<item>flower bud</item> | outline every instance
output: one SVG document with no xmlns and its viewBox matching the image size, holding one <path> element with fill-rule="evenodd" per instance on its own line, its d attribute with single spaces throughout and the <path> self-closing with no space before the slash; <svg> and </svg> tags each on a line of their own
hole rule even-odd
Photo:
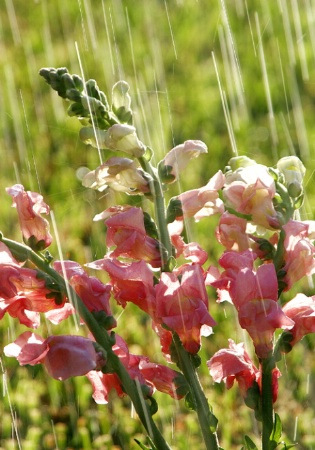
<svg viewBox="0 0 315 450">
<path fill-rule="evenodd" d="M 131 111 L 131 98 L 129 94 L 128 93 L 130 88 L 128 83 L 125 81 L 120 81 L 116 83 L 115 83 L 112 89 L 112 108 L 115 110 L 119 110 L 117 109 L 124 108 L 126 112 L 127 111 Z"/>
<path fill-rule="evenodd" d="M 290 196 L 294 198 L 300 196 L 303 190 L 302 182 L 306 172 L 306 169 L 301 161 L 298 157 L 294 156 L 289 156 L 280 159 L 277 164 L 277 168 L 284 176 L 285 180 L 285 184 L 287 187 Z"/>
<path fill-rule="evenodd" d="M 251 159 L 246 156 L 243 155 L 243 156 L 232 157 L 229 161 L 229 165 L 232 171 L 234 171 L 240 168 L 242 168 L 250 166 L 257 164 L 256 161 Z"/>
</svg>

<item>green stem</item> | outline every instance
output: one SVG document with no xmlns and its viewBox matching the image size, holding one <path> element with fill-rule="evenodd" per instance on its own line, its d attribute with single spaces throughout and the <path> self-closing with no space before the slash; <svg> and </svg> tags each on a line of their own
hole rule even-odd
<svg viewBox="0 0 315 450">
<path fill-rule="evenodd" d="M 137 387 L 135 383 L 131 378 L 128 372 L 112 349 L 113 342 L 111 336 L 101 327 L 75 291 L 64 278 L 51 267 L 44 258 L 25 245 L 5 238 L 0 233 L 0 240 L 11 250 L 14 255 L 18 256 L 23 260 L 29 259 L 33 264 L 48 275 L 55 281 L 62 292 L 71 298 L 77 312 L 90 330 L 96 341 L 104 350 L 107 356 L 107 365 L 118 375 L 124 391 L 129 396 L 142 423 L 156 447 L 160 450 L 170 450 L 169 446 L 156 426 L 153 420 L 148 406 L 145 401 L 141 391 Z"/>
<path fill-rule="evenodd" d="M 262 450 L 269 450 L 270 446 L 270 437 L 273 430 L 274 424 L 274 415 L 272 393 L 272 371 L 275 366 L 274 359 L 272 358 L 266 358 L 261 361 L 262 379 L 261 395 L 262 417 Z"/>
<path fill-rule="evenodd" d="M 178 365 L 182 371 L 190 387 L 190 392 L 192 396 L 192 401 L 197 414 L 206 449 L 209 450 L 219 450 L 219 445 L 216 431 L 217 425 L 217 419 L 211 411 L 206 397 L 200 383 L 193 360 L 193 355 L 189 354 L 184 348 L 177 334 L 173 332 L 173 341 L 176 348 L 178 359 Z"/>
<path fill-rule="evenodd" d="M 152 179 L 150 183 L 150 188 L 152 196 L 154 201 L 155 215 L 156 222 L 159 235 L 159 240 L 162 247 L 161 249 L 162 265 L 162 271 L 167 271 L 169 267 L 169 261 L 172 254 L 172 247 L 167 227 L 166 219 L 165 214 L 166 209 L 162 186 L 156 174 L 156 170 L 144 157 L 140 157 L 139 161 L 144 170 L 150 175 Z"/>
</svg>

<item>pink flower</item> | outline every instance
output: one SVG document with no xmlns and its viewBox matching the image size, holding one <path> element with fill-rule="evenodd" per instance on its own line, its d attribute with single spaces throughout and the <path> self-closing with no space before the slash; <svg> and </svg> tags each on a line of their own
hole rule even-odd
<svg viewBox="0 0 315 450">
<path fill-rule="evenodd" d="M 159 242 L 151 237 L 147 236 L 144 224 L 144 218 L 142 210 L 139 208 L 133 207 L 121 212 L 115 213 L 109 218 L 105 222 L 107 229 L 106 243 L 108 247 L 116 246 L 116 249 L 111 253 L 111 257 L 115 258 L 119 256 L 126 257 L 138 260 L 143 260 L 149 263 L 154 267 L 161 267 L 161 259 Z"/>
<path fill-rule="evenodd" d="M 176 251 L 176 258 L 183 256 L 186 260 L 190 260 L 191 262 L 203 265 L 208 258 L 207 252 L 201 248 L 197 242 L 190 242 L 186 244 L 181 234 L 183 230 L 183 221 L 176 220 L 168 225 L 168 229 L 171 239 L 172 244 Z"/>
<path fill-rule="evenodd" d="M 242 306 L 238 311 L 239 324 L 242 328 L 247 330 L 253 341 L 255 348 L 255 352 L 260 359 L 268 357 L 273 348 L 273 336 L 276 329 L 279 328 L 286 330 L 290 329 L 294 326 L 294 322 L 288 317 L 276 301 L 269 299 L 253 299 Z"/>
<path fill-rule="evenodd" d="M 225 382 L 227 389 L 230 389 L 233 385 L 235 380 L 238 382 L 241 393 L 244 398 L 246 398 L 248 389 L 258 382 L 260 375 L 259 371 L 256 367 L 246 351 L 243 343 L 235 344 L 233 340 L 229 339 L 229 349 L 222 349 L 215 353 L 213 357 L 207 362 L 210 374 L 216 383 Z"/>
<path fill-rule="evenodd" d="M 191 159 L 196 158 L 203 153 L 207 153 L 207 147 L 202 141 L 194 140 L 188 140 L 169 151 L 159 165 L 159 173 L 161 178 L 163 182 L 167 183 L 171 183 L 178 179 L 180 173 L 187 165 Z"/>
<path fill-rule="evenodd" d="M 17 318 L 23 324 L 29 327 L 34 328 L 38 327 L 39 323 L 39 312 L 43 313 L 63 307 L 65 301 L 64 297 L 55 297 L 52 291 L 46 287 L 45 280 L 38 277 L 38 273 L 36 270 L 20 267 L 13 263 L 12 265 L 0 263 L 0 320 L 6 312 L 12 317 Z"/>
<path fill-rule="evenodd" d="M 178 399 L 182 398 L 183 396 L 176 393 L 177 386 L 176 383 L 176 378 L 180 376 L 180 373 L 163 365 L 149 362 L 144 359 L 139 362 L 140 371 L 143 376 L 147 382 L 151 382 L 156 389 L 161 392 L 165 393 L 169 395 L 173 398 Z"/>
<path fill-rule="evenodd" d="M 92 385 L 93 392 L 92 396 L 97 404 L 108 404 L 108 399 L 109 393 L 113 390 L 115 390 L 119 397 L 123 397 L 125 395 L 120 383 L 118 376 L 115 374 L 105 374 L 100 371 L 96 371 L 92 370 L 86 375 Z"/>
<path fill-rule="evenodd" d="M 253 341 L 256 353 L 259 358 L 266 358 L 273 347 L 272 341 L 274 332 L 277 328 L 288 329 L 292 328 L 294 324 L 291 319 L 286 316 L 277 302 L 278 296 L 278 283 L 274 265 L 271 263 L 266 263 L 260 266 L 255 270 L 254 267 L 255 254 L 249 250 L 240 253 L 236 252 L 225 252 L 220 259 L 220 264 L 225 270 L 219 278 L 210 280 L 210 284 L 218 289 L 219 296 L 220 300 L 230 300 L 235 306 L 238 312 L 240 326 L 248 331 Z"/>
<path fill-rule="evenodd" d="M 38 193 L 29 191 L 25 191 L 23 185 L 17 184 L 9 188 L 6 188 L 7 193 L 13 197 L 13 205 L 17 208 L 20 225 L 24 240 L 31 247 L 36 250 L 42 250 L 50 245 L 52 241 L 52 237 L 49 231 L 49 222 L 40 215 L 43 214 L 49 214 L 49 206 L 43 201 L 43 197 Z"/>
<path fill-rule="evenodd" d="M 96 352 L 92 341 L 80 336 L 50 336 L 46 340 L 35 334 L 28 331 L 20 335 L 13 343 L 8 345 L 3 349 L 6 356 L 14 357 L 19 361 L 20 365 L 35 365 L 40 363 L 44 364 L 49 374 L 54 378 L 60 380 L 64 380 L 70 377 L 83 375 L 105 363 L 102 356 Z"/>
<path fill-rule="evenodd" d="M 141 372 L 140 365 L 142 361 L 148 361 L 147 357 L 136 355 L 129 353 L 128 347 L 125 341 L 120 336 L 115 334 L 116 342 L 112 348 L 115 354 L 119 357 L 120 361 L 126 368 L 131 378 L 138 381 L 142 385 L 147 386 L 147 395 L 153 395 L 153 386 L 151 382 L 147 382 Z M 104 404 L 108 403 L 108 396 L 111 390 L 115 390 L 120 397 L 124 396 L 124 392 L 121 385 L 119 378 L 115 373 L 107 373 L 105 374 L 99 371 L 92 370 L 87 375 L 87 376 L 93 387 L 93 397 L 97 404 Z"/>
<path fill-rule="evenodd" d="M 228 390 L 233 386 L 235 380 L 238 383 L 241 394 L 245 400 L 247 405 L 253 409 L 259 408 L 261 383 L 261 372 L 256 367 L 246 351 L 243 343 L 235 344 L 233 340 L 229 338 L 229 348 L 219 350 L 207 363 L 211 375 L 216 383 L 224 381 Z M 274 367 L 272 375 L 272 385 L 273 402 L 276 402 L 278 391 L 278 379 L 281 375 L 280 371 Z"/>
<path fill-rule="evenodd" d="M 247 221 L 234 215 L 226 211 L 221 215 L 220 219 L 219 224 L 216 231 L 216 235 L 218 242 L 222 244 L 228 250 L 232 250 L 242 252 L 250 247 L 250 239 L 246 233 Z"/>
<path fill-rule="evenodd" d="M 208 299 L 202 270 L 199 265 L 189 265 L 184 267 L 180 270 L 181 280 L 180 282 L 175 272 L 169 273 L 163 272 L 159 282 L 156 286 L 156 317 L 171 330 L 176 332 L 186 350 L 191 353 L 198 353 L 200 346 L 200 335 L 208 336 L 212 331 L 212 328 L 216 323 L 209 314 L 208 309 Z"/>
<path fill-rule="evenodd" d="M 173 337 L 172 332 L 163 327 L 160 323 L 153 321 L 152 326 L 153 329 L 158 336 L 160 340 L 161 347 L 161 351 L 163 352 L 165 359 L 166 357 L 167 362 L 171 363 L 172 362 L 171 351 L 171 345 L 173 341 Z"/>
<path fill-rule="evenodd" d="M 249 166 L 240 168 L 234 172 L 226 175 L 226 183 L 223 190 L 223 194 L 226 206 L 232 208 L 242 214 L 250 215 L 254 224 L 262 226 L 268 229 L 280 228 L 279 220 L 272 201 L 276 192 L 274 181 L 272 177 L 268 172 L 267 167 L 259 164 L 254 164 Z"/>
<path fill-rule="evenodd" d="M 273 263 L 267 263 L 260 266 L 254 271 L 254 262 L 256 259 L 256 254 L 250 250 L 240 252 L 227 251 L 220 258 L 219 263 L 225 270 L 218 278 L 213 280 L 210 284 L 218 289 L 219 291 L 224 290 L 228 292 L 231 301 L 238 309 L 250 300 L 258 298 L 268 298 L 277 301 L 278 297 L 278 288 L 277 277 Z"/>
<path fill-rule="evenodd" d="M 283 311 L 288 317 L 294 321 L 294 325 L 290 332 L 293 338 L 289 345 L 293 346 L 307 334 L 315 332 L 315 296 L 308 297 L 301 293 L 299 293 L 290 301 L 283 307 Z"/>
<path fill-rule="evenodd" d="M 113 288 L 114 296 L 118 303 L 124 307 L 126 306 L 126 302 L 130 301 L 138 306 L 152 317 L 155 317 L 155 293 L 153 285 L 153 276 L 152 272 L 144 261 L 134 262 L 121 262 L 117 260 L 106 257 L 106 258 L 87 264 L 88 267 L 100 270 L 104 270 L 109 274 Z"/>
<path fill-rule="evenodd" d="M 78 263 L 71 261 L 64 261 L 63 264 L 59 261 L 55 261 L 53 265 L 54 269 L 61 274 L 63 274 L 63 265 L 69 282 L 89 310 L 93 312 L 98 311 L 104 311 L 107 316 L 112 316 L 112 314 L 109 303 L 111 288 L 110 284 L 104 285 L 101 281 L 95 277 L 89 276 L 83 268 Z M 116 322 L 113 321 L 111 328 L 116 326 Z"/>
<path fill-rule="evenodd" d="M 283 228 L 285 232 L 285 237 L 284 244 L 285 252 L 284 256 L 285 264 L 283 268 L 286 274 L 283 280 L 287 284 L 285 290 L 291 289 L 295 282 L 299 280 L 306 275 L 314 274 L 315 266 L 315 261 L 314 257 L 315 249 L 308 236 L 309 232 L 309 225 L 306 223 L 290 220 Z"/>
<path fill-rule="evenodd" d="M 177 219 L 183 219 L 183 217 L 194 217 L 197 222 L 201 219 L 218 213 L 222 213 L 224 209 L 223 202 L 219 199 L 218 191 L 224 186 L 225 178 L 221 171 L 218 171 L 209 181 L 204 187 L 184 192 L 177 197 L 177 198 L 181 203 L 183 214 L 182 216 L 177 216 Z"/>
</svg>

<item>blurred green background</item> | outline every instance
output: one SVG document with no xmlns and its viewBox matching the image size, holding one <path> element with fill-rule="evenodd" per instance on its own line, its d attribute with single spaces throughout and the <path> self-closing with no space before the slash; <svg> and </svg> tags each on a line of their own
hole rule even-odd
<svg viewBox="0 0 315 450">
<path fill-rule="evenodd" d="M 92 222 L 93 217 L 111 204 L 127 202 L 126 196 L 101 195 L 85 190 L 76 174 L 80 167 L 96 168 L 99 164 L 97 150 L 85 146 L 78 138 L 80 123 L 66 115 L 66 105 L 37 74 L 41 67 L 65 67 L 81 76 L 80 61 L 86 78 L 95 78 L 104 93 L 110 93 L 112 84 L 123 78 L 130 84 L 136 124 L 140 138 L 154 149 L 157 161 L 174 146 L 188 139 L 201 139 L 208 145 L 209 153 L 191 164 L 182 174 L 180 182 L 166 195 L 201 186 L 236 153 L 245 155 L 271 166 L 282 156 L 297 154 L 307 167 L 306 182 L 307 197 L 300 217 L 313 220 L 315 152 L 314 148 L 315 78 L 315 2 L 311 0 L 101 0 L 2 0 L 0 11 L 0 185 L 0 228 L 7 237 L 21 239 L 16 216 L 4 188 L 19 182 L 29 190 L 40 191 L 53 210 L 64 257 L 83 263 L 102 257 L 105 252 L 104 225 Z M 132 438 L 141 436 L 141 428 L 132 413 L 128 400 L 116 400 L 109 405 L 98 407 L 91 399 L 91 389 L 87 380 L 79 378 L 62 383 L 49 379 L 41 367 L 19 368 L 17 362 L 1 356 L 3 377 L 0 410 L 0 447 L 4 449 L 89 449 L 136 448 Z M 277 410 L 282 418 L 287 441 L 297 440 L 299 449 L 315 449 L 315 424 L 314 413 L 315 387 L 314 338 L 310 335 L 279 366 L 282 373 Z M 244 432 L 257 440 L 259 432 L 251 412 L 243 406 L 236 387 L 227 392 L 222 385 L 213 386 L 204 362 L 231 337 L 238 342 L 245 338 L 237 326 L 232 306 L 216 306 L 214 292 L 209 292 L 211 313 L 219 323 L 214 335 L 203 341 L 201 377 L 220 424 L 221 445 L 226 449 L 240 449 Z M 187 411 L 184 405 L 156 395 L 163 402 L 158 415 L 158 420 L 173 449 L 202 448 L 194 414 Z M 148 354 L 154 361 L 163 362 L 158 343 L 145 317 L 130 305 L 123 313 L 113 305 L 118 320 L 118 331 L 129 342 L 133 353 Z M 200 242 L 209 251 L 209 264 L 222 252 L 212 235 L 217 218 L 211 218 L 196 225 L 191 231 L 191 238 Z M 1 322 L 1 348 L 25 329 L 6 317 Z M 69 321 L 62 330 L 45 323 L 40 328 L 42 335 L 73 330 L 73 322 Z M 315 291 L 307 282 L 296 288 L 311 296 Z M 50 250 L 58 258 L 56 244 Z"/>
</svg>

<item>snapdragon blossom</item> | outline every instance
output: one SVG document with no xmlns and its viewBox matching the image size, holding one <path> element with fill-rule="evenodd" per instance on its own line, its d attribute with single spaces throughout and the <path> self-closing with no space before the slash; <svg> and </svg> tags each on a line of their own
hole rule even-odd
<svg viewBox="0 0 315 450">
<path fill-rule="evenodd" d="M 21 184 L 17 184 L 6 189 L 7 193 L 13 198 L 13 206 L 17 208 L 20 225 L 24 241 L 29 245 L 36 250 L 41 250 L 49 246 L 53 240 L 49 230 L 49 224 L 47 220 L 40 215 L 43 214 L 49 214 L 50 208 L 43 200 L 43 196 L 35 192 L 25 191 L 23 186 Z"/>
<path fill-rule="evenodd" d="M 268 167 L 258 164 L 254 164 L 240 168 L 235 171 L 226 174 L 226 182 L 223 190 L 223 194 L 225 205 L 241 214 L 248 215 L 254 224 L 259 225 L 268 229 L 275 229 L 280 228 L 279 218 L 273 204 L 273 199 L 276 193 L 276 189 L 274 179 L 268 172 Z"/>
<path fill-rule="evenodd" d="M 44 364 L 49 374 L 55 379 L 62 380 L 75 376 L 85 375 L 91 370 L 102 367 L 105 363 L 102 354 L 96 352 L 92 341 L 86 338 L 79 336 L 50 336 L 46 339 L 29 331 L 21 334 L 15 341 L 4 348 L 4 352 L 6 356 L 14 357 L 19 361 L 20 365 L 28 365 Z"/>
<path fill-rule="evenodd" d="M 12 317 L 17 318 L 20 323 L 32 328 L 38 328 L 40 321 L 39 313 L 43 313 L 62 308 L 66 300 L 64 296 L 59 298 L 57 303 L 53 291 L 48 287 L 46 287 L 46 283 L 44 279 L 40 278 L 37 270 L 26 268 L 14 264 L 0 263 L 0 318 L 1 320 L 6 312 Z"/>
<path fill-rule="evenodd" d="M 247 224 L 247 220 L 236 216 L 226 211 L 220 216 L 218 225 L 216 231 L 216 237 L 219 243 L 223 245 L 227 250 L 232 250 L 240 252 L 246 250 L 250 247 L 250 239 L 246 231 Z"/>
<path fill-rule="evenodd" d="M 92 188 L 101 192 L 109 187 L 118 192 L 125 192 L 130 195 L 136 195 L 150 192 L 148 177 L 138 165 L 135 161 L 127 158 L 112 157 L 96 169 L 87 173 L 84 177 L 82 182 L 83 186 Z"/>
<path fill-rule="evenodd" d="M 200 335 L 207 336 L 212 333 L 212 327 L 217 324 L 208 312 L 208 299 L 202 270 L 199 265 L 194 264 L 184 266 L 178 270 L 181 280 L 177 276 L 176 272 L 169 273 L 163 271 L 159 282 L 156 286 L 156 316 L 160 323 L 164 324 L 171 330 L 177 333 L 185 349 L 191 353 L 197 353 L 200 348 Z"/>
<path fill-rule="evenodd" d="M 202 141 L 194 140 L 188 140 L 170 150 L 159 164 L 159 173 L 162 181 L 167 183 L 171 183 L 177 180 L 179 177 L 180 172 L 184 169 L 192 158 L 197 158 L 200 154 L 207 153 L 207 147 Z"/>
<path fill-rule="evenodd" d="M 254 263 L 256 256 L 253 252 L 247 250 L 243 252 L 225 252 L 219 261 L 220 265 L 226 270 L 220 275 L 217 271 L 218 278 L 213 277 L 214 271 L 209 272 L 212 274 L 210 284 L 218 290 L 219 299 L 229 299 L 235 306 L 237 310 L 240 326 L 248 332 L 252 339 L 254 344 L 256 353 L 259 358 L 267 358 L 273 347 L 273 336 L 276 329 L 281 328 L 286 330 L 292 328 L 294 323 L 290 318 L 286 316 L 281 307 L 277 302 L 278 296 L 278 286 L 277 277 L 274 264 L 270 263 L 263 264 L 254 270 Z"/>
<path fill-rule="evenodd" d="M 286 285 L 286 290 L 290 289 L 295 283 L 305 276 L 314 273 L 315 269 L 315 248 L 309 237 L 309 224 L 302 222 L 291 220 L 282 227 L 285 233 L 284 246 L 284 263 L 283 269 L 285 273 L 283 280 Z"/>
<path fill-rule="evenodd" d="M 240 391 L 248 406 L 254 409 L 259 408 L 260 397 L 259 396 L 259 391 L 261 388 L 261 371 L 254 364 L 252 360 L 246 351 L 243 343 L 236 344 L 232 339 L 229 339 L 229 349 L 222 349 L 215 353 L 211 359 L 207 363 L 209 371 L 215 382 L 219 383 L 223 380 L 228 390 L 232 387 L 235 381 L 238 383 Z M 278 379 L 282 373 L 275 367 L 272 371 L 272 399 L 274 403 L 277 399 L 278 391 Z"/>
<path fill-rule="evenodd" d="M 160 245 L 158 241 L 147 235 L 144 224 L 144 218 L 143 211 L 139 208 L 134 207 L 130 208 L 128 206 L 125 210 L 110 212 L 110 217 L 105 220 L 105 224 L 107 228 L 106 240 L 106 244 L 109 248 L 114 246 L 116 247 L 110 254 L 111 258 L 116 258 L 120 256 L 139 260 L 143 260 L 149 263 L 154 267 L 161 267 L 161 262 Z"/>
<path fill-rule="evenodd" d="M 219 197 L 218 191 L 224 186 L 225 178 L 222 171 L 218 171 L 209 181 L 206 185 L 200 188 L 187 191 L 182 193 L 173 199 L 179 201 L 181 205 L 181 212 L 176 215 L 176 220 L 183 220 L 184 218 L 193 217 L 197 222 L 203 218 L 219 213 L 223 213 L 224 207 L 222 200 Z"/>
<path fill-rule="evenodd" d="M 55 261 L 53 265 L 54 269 L 62 275 L 65 270 L 65 274 L 70 284 L 74 289 L 90 312 L 104 311 L 107 316 L 112 316 L 109 302 L 111 291 L 111 286 L 103 284 L 98 278 L 88 275 L 84 269 L 77 263 L 72 261 Z M 111 328 L 117 325 L 114 319 L 111 324 Z"/>
<path fill-rule="evenodd" d="M 119 304 L 124 307 L 129 301 L 135 304 L 152 317 L 155 317 L 156 306 L 154 286 L 153 285 L 153 276 L 152 272 L 144 261 L 132 262 L 122 262 L 109 257 L 104 258 L 87 264 L 88 267 L 98 270 L 103 270 L 107 272 L 110 277 L 110 282 L 113 288 L 113 293 L 114 297 Z"/>
<path fill-rule="evenodd" d="M 114 352 L 127 370 L 131 378 L 136 381 L 141 385 L 145 387 L 146 396 L 151 396 L 156 389 L 169 395 L 174 398 L 179 399 L 184 396 L 177 392 L 178 382 L 182 376 L 180 373 L 166 366 L 150 362 L 148 357 L 140 355 L 135 355 L 129 352 L 127 344 L 120 336 L 116 334 L 116 342 L 112 348 Z M 112 390 L 116 391 L 117 395 L 121 397 L 125 395 L 118 376 L 116 373 L 104 373 L 98 370 L 93 370 L 86 374 L 92 385 L 93 391 L 93 397 L 96 403 L 100 404 L 104 404 L 108 403 L 108 398 L 109 394 Z"/>
<path fill-rule="evenodd" d="M 308 297 L 302 293 L 298 293 L 294 298 L 284 305 L 283 310 L 286 315 L 294 321 L 294 326 L 289 331 L 292 337 L 290 341 L 291 348 L 307 334 L 315 332 L 315 296 Z"/>
</svg>

